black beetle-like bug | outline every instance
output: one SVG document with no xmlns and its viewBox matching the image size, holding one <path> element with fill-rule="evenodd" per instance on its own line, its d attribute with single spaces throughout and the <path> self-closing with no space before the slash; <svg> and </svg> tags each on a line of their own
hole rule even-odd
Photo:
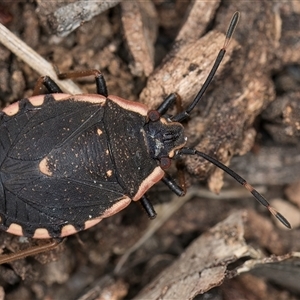
<svg viewBox="0 0 300 300">
<path fill-rule="evenodd" d="M 196 97 L 185 111 L 171 117 L 166 115 L 167 110 L 176 102 L 177 94 L 170 94 L 156 110 L 149 110 L 145 105 L 108 95 L 104 78 L 99 71 L 78 72 L 60 75 L 60 78 L 85 76 L 95 74 L 97 89 L 97 95 L 75 95 L 63 94 L 55 82 L 48 77 L 43 77 L 40 81 L 48 90 L 50 94 L 34 96 L 30 98 L 21 100 L 5 108 L 0 114 L 0 228 L 10 233 L 36 238 L 58 238 L 70 235 L 90 227 L 126 207 L 132 200 L 141 202 L 151 218 L 155 216 L 155 211 L 145 194 L 150 187 L 161 180 L 178 195 L 183 195 L 184 191 L 164 170 L 168 168 L 172 159 L 184 155 L 199 155 L 222 169 L 247 188 L 262 205 L 266 206 L 285 226 L 290 227 L 288 221 L 272 207 L 256 190 L 237 174 L 213 158 L 199 151 L 185 147 L 186 140 L 181 122 L 187 118 L 202 96 L 213 77 L 223 57 L 239 18 L 239 13 L 235 13 L 228 29 L 225 42 L 207 79 Z"/>
</svg>

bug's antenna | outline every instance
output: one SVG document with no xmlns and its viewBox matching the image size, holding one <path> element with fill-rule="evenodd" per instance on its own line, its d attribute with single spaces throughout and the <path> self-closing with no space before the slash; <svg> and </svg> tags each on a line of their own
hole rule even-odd
<svg viewBox="0 0 300 300">
<path fill-rule="evenodd" d="M 178 150 L 177 154 L 192 155 L 197 155 L 212 163 L 213 164 L 224 171 L 232 177 L 238 182 L 245 187 L 248 191 L 252 193 L 252 194 L 258 202 L 267 208 L 270 212 L 273 215 L 284 225 L 288 228 L 292 228 L 291 227 L 290 223 L 286 220 L 286 218 L 271 206 L 270 205 L 268 201 L 251 185 L 243 178 L 231 169 L 212 157 L 202 152 L 198 151 L 194 149 L 187 148 L 183 148 L 179 150 Z"/>
<path fill-rule="evenodd" d="M 225 40 L 223 46 L 219 52 L 219 53 L 209 74 L 201 88 L 195 98 L 186 110 L 171 118 L 172 121 L 177 122 L 181 122 L 187 118 L 192 110 L 193 110 L 200 100 L 211 82 L 224 56 L 238 22 L 240 16 L 240 12 L 235 12 L 232 18 L 227 31 Z"/>
</svg>

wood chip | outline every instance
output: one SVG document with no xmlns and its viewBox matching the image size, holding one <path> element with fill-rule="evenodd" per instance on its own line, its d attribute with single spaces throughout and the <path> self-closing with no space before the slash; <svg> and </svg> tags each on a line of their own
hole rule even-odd
<svg viewBox="0 0 300 300">
<path fill-rule="evenodd" d="M 181 257 L 165 270 L 138 295 L 134 300 L 145 299 L 192 299 L 198 294 L 203 293 L 215 286 L 220 285 L 224 279 L 226 274 L 226 266 L 231 262 L 233 262 L 239 258 L 249 254 L 249 250 L 243 237 L 244 231 L 244 221 L 245 215 L 241 212 L 237 212 L 229 217 L 224 221 L 220 223 L 194 241 L 182 254 Z"/>
<path fill-rule="evenodd" d="M 121 3 L 122 11 L 122 21 L 126 42 L 133 59 L 129 66 L 133 75 L 138 76 L 144 75 L 147 77 L 151 74 L 154 68 L 154 44 L 156 40 L 158 27 L 156 13 L 153 2 L 125 1 Z"/>
<path fill-rule="evenodd" d="M 61 36 L 65 36 L 67 35 L 78 27 L 84 22 L 91 20 L 95 16 L 103 12 L 112 7 L 116 6 L 120 2 L 119 0 L 111 1 L 72 1 L 73 3 L 68 2 L 54 1 L 46 1 L 38 0 L 38 13 L 45 28 L 52 33 Z"/>
</svg>

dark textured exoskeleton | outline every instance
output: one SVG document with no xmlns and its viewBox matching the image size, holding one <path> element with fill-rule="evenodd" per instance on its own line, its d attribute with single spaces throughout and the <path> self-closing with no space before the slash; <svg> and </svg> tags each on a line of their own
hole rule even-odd
<svg viewBox="0 0 300 300">
<path fill-rule="evenodd" d="M 146 107 L 113 96 L 105 97 L 101 95 L 85 96 L 73 96 L 65 94 L 51 94 L 21 100 L 17 106 L 7 108 L 1 114 L 1 125 L 0 172 L 1 176 L 0 197 L 1 228 L 10 232 L 35 237 L 59 237 L 79 231 L 100 220 L 99 217 L 106 217 L 128 205 L 132 199 L 137 201 L 149 187 L 163 177 L 163 172 L 153 157 L 161 153 L 151 153 L 149 145 L 154 142 L 155 136 L 159 131 L 172 135 L 175 130 L 179 139 L 175 143 L 184 144 L 181 124 L 171 126 L 162 122 L 148 123 Z M 20 231 L 16 231 L 16 227 L 11 224 L 20 224 Z M 164 145 L 160 152 L 168 151 Z M 48 236 L 41 228 L 47 228 Z M 13 108 L 17 109 L 11 114 Z"/>
<path fill-rule="evenodd" d="M 180 122 L 187 118 L 204 93 L 223 57 L 238 20 L 238 12 L 233 17 L 227 33 L 226 40 L 206 81 L 194 100 L 184 112 L 172 117 L 166 117 L 167 110 L 176 100 L 176 94 L 172 94 L 155 110 L 150 110 L 144 105 L 114 96 L 108 96 L 104 79 L 99 71 L 83 72 L 82 75 L 95 74 L 98 95 L 75 95 L 63 94 L 59 87 L 48 76 L 42 79 L 50 94 L 36 96 L 22 100 L 4 109 L 0 114 L 0 228 L 14 234 L 38 238 L 63 237 L 92 226 L 104 218 L 111 216 L 127 206 L 132 200 L 136 201 L 140 200 L 149 216 L 154 218 L 155 212 L 145 194 L 150 187 L 162 179 L 177 195 L 184 195 L 183 190 L 165 172 L 174 157 L 182 155 L 199 155 L 227 172 L 243 185 L 286 226 L 290 226 L 283 216 L 276 212 L 258 192 L 242 178 L 224 165 L 204 153 L 185 147 L 184 129 Z M 82 74 L 77 72 L 74 77 Z"/>
</svg>

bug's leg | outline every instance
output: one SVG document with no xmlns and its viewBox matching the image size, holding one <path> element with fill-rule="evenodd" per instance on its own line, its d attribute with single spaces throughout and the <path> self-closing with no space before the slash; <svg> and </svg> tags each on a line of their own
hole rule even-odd
<svg viewBox="0 0 300 300">
<path fill-rule="evenodd" d="M 161 180 L 163 183 L 167 185 L 167 187 L 177 195 L 179 196 L 183 196 L 185 194 L 185 190 L 180 186 L 176 183 L 176 182 L 171 176 L 166 173 L 165 174 L 165 175 Z"/>
<path fill-rule="evenodd" d="M 145 211 L 150 219 L 154 219 L 155 218 L 157 214 L 152 204 L 148 198 L 144 195 L 139 201 Z"/>
<path fill-rule="evenodd" d="M 43 76 L 38 79 L 33 92 L 32 96 L 38 95 L 40 94 L 42 86 L 45 86 L 49 93 L 62 93 L 62 91 L 59 87 L 55 82 L 56 81 L 52 80 L 49 76 Z"/>
<path fill-rule="evenodd" d="M 161 114 L 159 115 L 164 115 L 170 107 L 171 108 L 176 102 L 176 107 L 178 111 L 182 110 L 181 103 L 181 98 L 177 93 L 173 93 L 169 95 L 168 95 L 157 109 L 157 111 Z"/>
<path fill-rule="evenodd" d="M 167 113 L 168 109 L 170 109 L 176 102 L 176 107 L 179 112 L 182 110 L 181 101 L 181 97 L 176 93 L 172 93 L 166 97 L 160 105 L 156 110 L 151 110 L 148 112 L 148 116 L 151 121 L 158 121 L 161 116 Z"/>
<path fill-rule="evenodd" d="M 0 255 L 0 264 L 2 264 L 12 262 L 26 257 L 35 255 L 44 252 L 49 251 L 57 247 L 63 240 L 64 239 L 54 239 L 44 245 L 34 246 L 33 246 L 27 249 L 22 250 L 15 253 Z"/>
<path fill-rule="evenodd" d="M 89 76 L 93 75 L 95 78 L 97 89 L 97 93 L 103 96 L 107 97 L 108 95 L 108 93 L 106 83 L 104 78 L 102 74 L 99 70 L 93 69 L 90 70 L 78 71 L 69 72 L 65 73 L 61 73 L 57 75 L 59 79 L 69 79 L 80 78 Z"/>
</svg>

